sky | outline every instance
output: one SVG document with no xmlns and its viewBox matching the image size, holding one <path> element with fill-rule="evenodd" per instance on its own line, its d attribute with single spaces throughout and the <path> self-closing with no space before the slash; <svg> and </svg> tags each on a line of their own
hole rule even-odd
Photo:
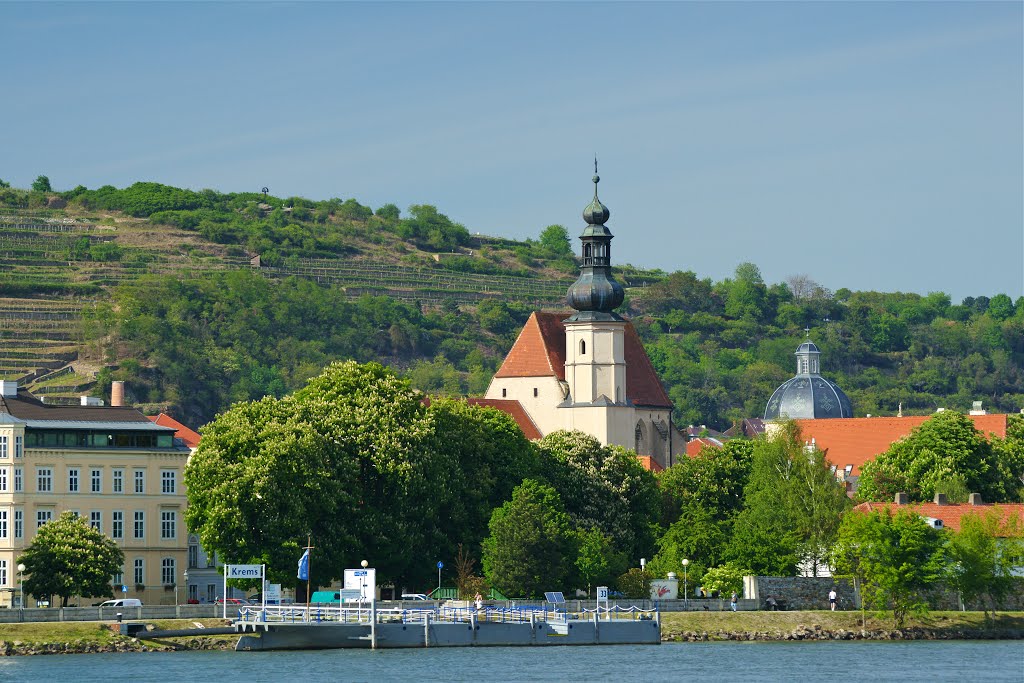
<svg viewBox="0 0 1024 683">
<path fill-rule="evenodd" d="M 612 261 L 724 280 L 743 262 L 754 262 L 768 284 L 802 274 L 831 289 L 948 293 L 955 304 L 967 296 L 1024 293 L 1024 2 L 640 2 L 114 3 L 0 2 L 0 178 L 24 189 L 41 173 L 59 190 L 147 181 L 225 192 L 269 190 L 276 197 L 353 198 L 368 206 L 431 204 L 472 232 L 512 238 L 537 238 L 547 225 L 563 224 L 575 238 L 585 226 L 580 214 L 592 197 L 593 158 L 599 157 L 600 197 L 611 211 Z"/>
</svg>

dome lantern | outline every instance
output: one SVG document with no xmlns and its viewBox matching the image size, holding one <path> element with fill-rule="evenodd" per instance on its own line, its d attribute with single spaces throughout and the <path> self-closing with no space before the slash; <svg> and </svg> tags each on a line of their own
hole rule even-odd
<svg viewBox="0 0 1024 683">
<path fill-rule="evenodd" d="M 597 174 L 597 161 L 595 157 L 595 173 L 592 179 L 595 185 L 593 201 L 582 212 L 587 225 L 580 237 L 582 243 L 580 276 L 567 292 L 567 303 L 578 312 L 570 317 L 569 321 L 596 320 L 622 320 L 614 311 L 624 301 L 624 290 L 611 274 L 610 243 L 614 237 L 605 224 L 610 216 L 610 211 L 598 199 L 597 188 L 600 178 Z"/>
</svg>

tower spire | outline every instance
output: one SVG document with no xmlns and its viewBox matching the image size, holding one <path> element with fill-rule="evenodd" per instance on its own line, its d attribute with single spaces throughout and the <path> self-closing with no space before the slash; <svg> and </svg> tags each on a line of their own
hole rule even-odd
<svg viewBox="0 0 1024 683">
<path fill-rule="evenodd" d="M 615 281 L 611 273 L 610 245 L 613 235 L 605 224 L 610 219 L 610 211 L 599 199 L 597 189 L 600 178 L 597 173 L 597 158 L 595 154 L 594 195 L 593 199 L 582 213 L 587 225 L 580 237 L 582 244 L 580 277 L 567 291 L 567 303 L 578 311 L 569 320 L 622 320 L 614 311 L 624 300 L 624 291 L 621 285 Z"/>
</svg>

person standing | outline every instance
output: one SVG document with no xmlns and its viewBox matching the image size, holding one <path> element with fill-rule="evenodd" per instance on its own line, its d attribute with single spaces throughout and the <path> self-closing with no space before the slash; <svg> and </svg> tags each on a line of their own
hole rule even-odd
<svg viewBox="0 0 1024 683">
<path fill-rule="evenodd" d="M 833 586 L 829 594 L 829 599 L 830 607 L 831 611 L 835 611 L 836 607 L 837 599 L 837 592 Z"/>
<path fill-rule="evenodd" d="M 738 595 L 734 590 L 731 595 L 730 602 L 732 612 L 737 612 Z"/>
<path fill-rule="evenodd" d="M 477 593 L 474 598 L 475 607 L 477 611 L 481 610 L 483 605 L 482 601 L 482 597 L 480 593 Z"/>
</svg>

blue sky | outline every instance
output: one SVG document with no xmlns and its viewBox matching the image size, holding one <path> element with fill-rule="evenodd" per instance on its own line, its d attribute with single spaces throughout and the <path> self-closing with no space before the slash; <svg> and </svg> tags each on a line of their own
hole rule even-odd
<svg viewBox="0 0 1024 683">
<path fill-rule="evenodd" d="M 0 59 L 5 66 L 0 93 L 0 177 L 21 188 L 45 173 L 57 189 L 151 180 L 184 187 L 250 192 L 267 185 L 276 196 L 353 197 L 367 205 L 431 203 L 475 233 L 534 238 L 549 224 L 562 223 L 576 236 L 591 193 L 592 157 L 600 156 L 601 198 L 612 212 L 613 260 L 723 279 L 743 260 L 756 263 L 769 283 L 802 273 L 832 289 L 950 293 L 955 303 L 965 296 L 1024 293 L 1024 4 L 1018 2 L 686 3 L 0 3 Z"/>
</svg>

